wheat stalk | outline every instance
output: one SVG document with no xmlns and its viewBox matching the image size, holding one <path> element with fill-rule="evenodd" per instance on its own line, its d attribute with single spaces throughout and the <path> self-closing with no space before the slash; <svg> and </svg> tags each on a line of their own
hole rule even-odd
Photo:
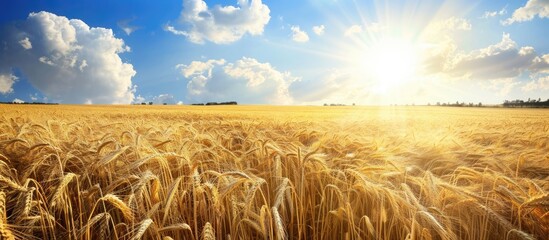
<svg viewBox="0 0 549 240">
<path fill-rule="evenodd" d="M 8 225 L 6 213 L 6 196 L 4 192 L 0 190 L 0 235 L 3 239 L 14 240 L 15 238 L 12 232 L 8 227 Z"/>
<path fill-rule="evenodd" d="M 137 240 L 141 239 L 144 234 L 149 227 L 153 222 L 154 221 L 148 218 L 139 223 L 139 227 L 136 232 L 134 236 L 132 236 L 131 240 Z"/>
<path fill-rule="evenodd" d="M 131 208 L 118 197 L 112 194 L 108 194 L 99 199 L 101 200 L 109 203 L 120 211 L 123 215 L 125 219 L 129 221 L 133 221 L 134 220 L 134 216 L 132 211 Z"/>
<path fill-rule="evenodd" d="M 216 239 L 214 230 L 212 226 L 208 221 L 204 226 L 202 232 L 201 239 L 204 240 L 214 240 Z"/>
<path fill-rule="evenodd" d="M 77 175 L 73 173 L 67 173 L 63 178 L 57 188 L 51 200 L 51 206 L 54 207 L 55 207 L 62 196 L 65 192 L 66 188 L 68 185 Z"/>
</svg>

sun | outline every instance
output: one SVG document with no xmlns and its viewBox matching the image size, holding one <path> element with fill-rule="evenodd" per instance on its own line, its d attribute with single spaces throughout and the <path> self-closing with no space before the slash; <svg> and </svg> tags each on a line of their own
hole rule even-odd
<svg viewBox="0 0 549 240">
<path fill-rule="evenodd" d="M 410 41 L 400 39 L 384 38 L 374 43 L 364 51 L 360 64 L 367 77 L 372 80 L 376 90 L 382 92 L 405 84 L 415 79 L 419 71 L 421 59 L 420 52 L 417 46 Z"/>
</svg>

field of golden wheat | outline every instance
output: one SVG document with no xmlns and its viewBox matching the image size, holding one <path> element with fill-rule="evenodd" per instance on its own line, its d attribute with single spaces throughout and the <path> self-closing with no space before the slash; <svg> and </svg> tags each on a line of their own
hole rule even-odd
<svg viewBox="0 0 549 240">
<path fill-rule="evenodd" d="M 1 105 L 0 111 L 0 239 L 545 239 L 549 233 L 549 111 L 528 109 L 413 107 L 310 107 L 222 106 L 43 106 Z"/>
</svg>

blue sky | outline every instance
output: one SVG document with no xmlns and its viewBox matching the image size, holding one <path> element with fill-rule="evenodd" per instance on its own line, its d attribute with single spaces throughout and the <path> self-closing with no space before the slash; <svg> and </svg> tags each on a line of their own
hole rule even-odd
<svg viewBox="0 0 549 240">
<path fill-rule="evenodd" d="M 170 104 L 215 101 L 235 101 L 246 104 L 260 104 L 293 105 L 335 103 L 374 105 L 449 102 L 501 103 L 506 99 L 549 99 L 549 1 L 536 0 L 514 1 L 368 1 L 324 0 L 317 1 L 263 0 L 217 1 L 190 0 L 178 1 L 33 1 L 4 1 L 0 21 L 0 101 L 40 101 L 65 103 L 124 104 L 147 101 Z"/>
</svg>

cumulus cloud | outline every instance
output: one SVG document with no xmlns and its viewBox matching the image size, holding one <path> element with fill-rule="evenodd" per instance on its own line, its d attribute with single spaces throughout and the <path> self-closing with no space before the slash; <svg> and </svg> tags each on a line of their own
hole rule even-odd
<svg viewBox="0 0 549 240">
<path fill-rule="evenodd" d="M 447 36 L 441 39 L 440 42 L 432 44 L 430 48 L 426 49 L 424 61 L 422 63 L 425 74 L 435 75 L 440 74 L 451 79 L 457 79 L 464 80 L 468 79 L 476 81 L 486 89 L 497 91 L 498 95 L 503 96 L 507 95 L 515 88 L 521 84 L 518 77 L 528 74 L 533 78 L 545 74 L 549 74 L 549 54 L 540 57 L 532 46 L 519 46 L 516 42 L 512 40 L 510 34 L 504 33 L 503 34 L 500 42 L 475 50 L 468 52 L 459 52 L 455 43 Z M 537 83 L 530 82 L 528 87 L 523 87 L 523 90 L 527 90 L 534 89 Z"/>
<path fill-rule="evenodd" d="M 324 25 L 321 25 L 317 26 L 312 26 L 314 27 L 312 29 L 314 33 L 319 36 L 323 35 L 325 31 L 325 27 Z"/>
<path fill-rule="evenodd" d="M 144 103 L 146 100 L 143 96 L 139 95 L 135 97 L 133 101 L 133 103 Z"/>
<path fill-rule="evenodd" d="M 270 21 L 270 10 L 268 6 L 263 4 L 261 0 L 238 0 L 237 6 L 224 6 L 216 5 L 212 8 L 208 7 L 205 1 L 201 0 L 183 0 L 183 8 L 180 18 L 181 22 L 188 25 L 188 30 L 179 30 L 170 25 L 166 25 L 164 29 L 177 35 L 182 35 L 188 38 L 191 42 L 201 44 L 207 40 L 219 44 L 224 44 L 233 42 L 238 40 L 248 33 L 253 36 L 262 34 L 265 26 Z"/>
<path fill-rule="evenodd" d="M 531 21 L 536 15 L 540 18 L 549 18 L 549 1 L 545 0 L 528 0 L 525 6 L 519 8 L 514 11 L 511 18 L 509 18 L 502 22 L 502 24 L 507 25 L 514 24 L 512 23 L 518 22 Z"/>
<path fill-rule="evenodd" d="M 133 18 L 121 20 L 117 22 L 118 27 L 119 27 L 128 35 L 130 35 L 135 31 L 139 29 L 139 27 L 135 26 L 133 26 L 129 23 L 136 19 L 135 17 Z"/>
<path fill-rule="evenodd" d="M 472 26 L 468 20 L 461 18 L 451 18 L 433 21 L 425 28 L 425 30 L 421 36 L 421 40 L 424 44 L 422 64 L 422 71 L 427 74 L 432 73 L 437 73 L 446 71 L 451 68 L 453 57 L 455 56 L 458 46 L 454 39 L 454 35 L 460 32 L 471 30 Z"/>
<path fill-rule="evenodd" d="M 157 105 L 164 104 L 168 104 L 172 105 L 177 103 L 174 96 L 170 94 L 160 94 L 157 96 L 153 97 L 153 100 L 152 100 L 154 104 L 159 104 Z"/>
<path fill-rule="evenodd" d="M 12 74 L 10 73 L 0 73 L 0 93 L 5 94 L 7 94 L 13 92 L 13 88 L 12 87 L 15 81 L 17 81 L 18 78 Z"/>
<path fill-rule="evenodd" d="M 180 69 L 182 74 L 185 78 L 188 78 L 194 75 L 202 75 L 203 72 L 207 72 L 207 77 L 211 77 L 213 67 L 216 65 L 224 65 L 226 61 L 223 59 L 218 60 L 212 59 L 204 62 L 200 61 L 192 61 L 191 64 L 187 65 L 181 64 L 176 65 L 176 69 Z"/>
<path fill-rule="evenodd" d="M 169 25 L 165 25 L 163 28 L 164 30 L 172 33 L 176 35 L 178 35 L 187 36 L 187 32 L 175 29 L 174 27 Z"/>
<path fill-rule="evenodd" d="M 131 49 L 125 45 L 123 40 L 115 37 L 111 29 L 96 27 L 90 27 L 83 21 L 76 19 L 70 19 L 47 12 L 30 13 L 25 21 L 7 26 L 2 32 L 1 41 L 5 43 L 4 49 L 0 50 L 0 69 L 18 68 L 33 86 L 50 99 L 67 103 L 115 103 L 124 104 L 131 103 L 134 98 L 134 87 L 131 80 L 136 73 L 131 64 L 124 63 L 119 55 Z M 10 89 L 15 78 L 11 77 L 9 82 L 6 77 L 2 77 L 5 89 Z"/>
<path fill-rule="evenodd" d="M 268 63 L 264 63 L 252 58 L 243 57 L 235 62 L 228 62 L 222 59 L 216 60 L 215 59 L 204 61 L 194 61 L 189 64 L 180 64 L 176 66 L 184 77 L 188 79 L 187 90 L 189 100 L 198 102 L 213 101 L 236 101 L 247 103 L 290 104 L 294 101 L 288 91 L 289 85 L 300 79 L 293 76 L 288 72 L 280 72 Z"/>
<path fill-rule="evenodd" d="M 539 77 L 539 78 L 533 81 L 528 82 L 525 86 L 522 87 L 522 90 L 526 92 L 537 90 L 549 90 L 549 76 L 542 76 L 544 77 Z"/>
<path fill-rule="evenodd" d="M 149 102 L 151 102 L 155 105 L 161 105 L 165 104 L 169 105 L 173 105 L 179 103 L 176 100 L 175 96 L 171 94 L 163 93 L 165 94 L 161 94 L 154 96 L 149 96 L 146 98 L 140 95 L 136 96 L 134 99 L 133 103 L 135 104 L 139 104 L 144 103 L 149 104 Z"/>
<path fill-rule="evenodd" d="M 539 72 L 549 69 L 549 66 L 541 64 L 535 65 L 536 59 L 540 59 L 537 55 L 533 47 L 518 47 L 515 41 L 511 39 L 509 34 L 504 33 L 500 42 L 490 46 L 464 54 L 457 54 L 453 60 L 453 64 L 450 71 L 452 73 L 466 76 L 472 79 L 496 79 L 513 78 L 518 76 L 525 71 L 528 70 Z"/>
<path fill-rule="evenodd" d="M 29 39 L 30 38 L 26 37 L 25 38 L 19 41 L 19 44 L 26 50 L 32 49 L 32 44 Z"/>
<path fill-rule="evenodd" d="M 469 20 L 462 18 L 451 17 L 443 20 L 434 21 L 428 26 L 425 34 L 429 35 L 434 37 L 439 36 L 442 34 L 450 34 L 457 31 L 468 31 L 472 29 L 472 25 Z"/>
<path fill-rule="evenodd" d="M 503 15 L 507 13 L 506 7 L 505 7 L 498 11 L 485 11 L 483 15 L 481 17 L 482 19 L 486 19 L 494 17 Z"/>
<path fill-rule="evenodd" d="M 293 26 L 291 27 L 292 35 L 292 40 L 296 42 L 305 42 L 309 41 L 309 37 L 307 33 L 301 30 L 299 26 Z"/>
<path fill-rule="evenodd" d="M 444 39 L 426 44 L 424 53 L 424 57 L 421 63 L 422 71 L 428 74 L 431 73 L 438 73 L 446 71 L 451 67 L 452 63 L 452 59 L 456 52 L 457 48 L 457 44 L 450 38 L 444 38 Z"/>
<path fill-rule="evenodd" d="M 346 30 L 344 33 L 344 36 L 349 37 L 363 32 L 363 28 L 359 25 L 353 25 L 347 29 Z"/>
<path fill-rule="evenodd" d="M 25 103 L 26 102 L 20 99 L 16 98 L 11 102 L 19 104 Z"/>
<path fill-rule="evenodd" d="M 529 68 L 529 70 L 535 73 L 545 73 L 549 74 L 549 54 L 546 54 L 542 56 L 537 56 L 533 59 L 532 64 Z M 533 52 L 533 47 L 532 50 Z"/>
<path fill-rule="evenodd" d="M 444 22 L 444 26 L 446 29 L 457 30 L 471 30 L 472 26 L 470 22 L 467 20 L 462 18 L 458 18 L 452 17 Z"/>
</svg>

